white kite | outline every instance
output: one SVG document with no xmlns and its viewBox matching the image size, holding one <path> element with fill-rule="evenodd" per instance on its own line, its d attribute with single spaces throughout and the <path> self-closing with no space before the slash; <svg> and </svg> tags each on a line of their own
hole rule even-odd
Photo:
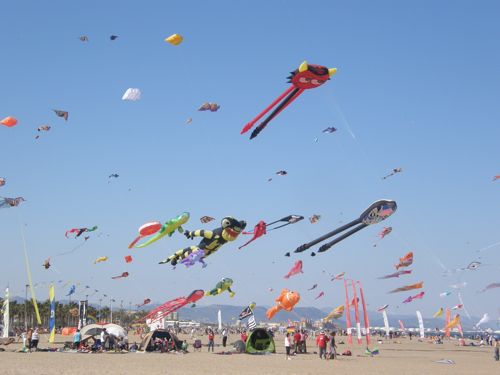
<svg viewBox="0 0 500 375">
<path fill-rule="evenodd" d="M 137 101 L 141 99 L 141 93 L 140 89 L 136 88 L 128 88 L 125 92 L 122 97 L 122 100 L 133 101 Z"/>
</svg>

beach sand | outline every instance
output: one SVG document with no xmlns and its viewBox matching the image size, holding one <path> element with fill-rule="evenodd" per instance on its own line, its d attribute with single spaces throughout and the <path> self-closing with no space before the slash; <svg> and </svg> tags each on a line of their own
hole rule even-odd
<svg viewBox="0 0 500 375">
<path fill-rule="evenodd" d="M 212 375 L 225 374 L 302 374 L 356 374 L 413 375 L 432 374 L 475 375 L 500 373 L 500 362 L 493 361 L 493 347 L 458 347 L 456 341 L 448 341 L 441 345 L 405 339 L 389 340 L 371 346 L 379 347 L 380 355 L 373 357 L 364 356 L 365 346 L 350 346 L 339 344 L 339 353 L 349 348 L 353 355 L 349 357 L 339 356 L 337 360 L 330 361 L 320 360 L 317 354 L 313 354 L 316 349 L 312 341 L 308 343 L 309 354 L 296 355 L 290 360 L 285 359 L 282 335 L 276 338 L 277 353 L 272 355 L 250 355 L 246 354 L 218 355 L 207 352 L 207 348 L 203 347 L 201 352 L 191 352 L 187 354 L 133 353 L 110 353 L 96 354 L 45 352 L 25 353 L 13 352 L 22 346 L 16 343 L 5 347 L 6 351 L 0 353 L 0 374 L 4 375 L 31 374 L 35 375 L 92 374 L 111 374 L 115 375 L 142 374 L 154 375 L 159 374 L 208 374 Z M 71 341 L 68 337 L 57 336 L 55 347 L 61 347 L 64 341 Z M 215 353 L 223 351 L 220 337 L 216 337 Z M 41 335 L 40 348 L 49 347 L 46 335 Z M 444 358 L 454 360 L 455 364 L 441 364 L 433 362 Z M 129 336 L 131 343 L 135 341 L 140 342 L 139 337 Z M 238 337 L 229 337 L 228 342 L 236 341 Z M 346 341 L 346 337 L 338 337 L 338 341 Z M 180 338 L 186 338 L 190 344 L 194 341 L 181 335 Z M 202 336 L 202 342 L 206 345 L 206 337 Z"/>
</svg>

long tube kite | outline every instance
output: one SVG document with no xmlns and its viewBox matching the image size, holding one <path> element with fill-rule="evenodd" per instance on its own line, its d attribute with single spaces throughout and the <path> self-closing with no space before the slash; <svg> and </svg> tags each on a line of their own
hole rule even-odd
<svg viewBox="0 0 500 375">
<path fill-rule="evenodd" d="M 238 250 L 246 246 L 255 240 L 267 234 L 267 231 L 278 229 L 288 225 L 296 223 L 304 219 L 304 217 L 299 215 L 290 215 L 285 217 L 267 224 L 262 220 L 258 222 L 255 226 L 253 231 L 246 232 L 245 230 L 242 234 L 246 235 L 253 234 L 252 238 L 244 244 L 238 247 Z M 279 225 L 273 228 L 268 228 L 271 226 L 278 223 L 284 223 L 284 224 Z"/>
<path fill-rule="evenodd" d="M 199 300 L 205 295 L 203 290 L 194 290 L 189 296 L 185 297 L 181 297 L 168 301 L 161 305 L 139 320 L 140 321 L 145 321 L 151 318 L 151 324 L 161 319 L 169 314 L 174 312 L 178 310 L 184 306 L 191 303 L 195 303 Z"/>
<path fill-rule="evenodd" d="M 400 278 L 399 277 L 399 276 L 407 274 L 411 274 L 412 270 L 402 270 L 394 273 L 383 276 L 378 278 L 379 279 Z"/>
<path fill-rule="evenodd" d="M 395 265 L 396 270 L 399 270 L 399 268 L 406 267 L 410 266 L 413 262 L 413 253 L 414 252 L 410 251 L 401 258 L 399 259 L 399 263 Z"/>
<path fill-rule="evenodd" d="M 244 126 L 240 133 L 243 134 L 250 130 L 258 121 L 274 108 L 272 112 L 255 128 L 251 134 L 250 139 L 255 138 L 268 124 L 274 118 L 290 104 L 302 94 L 304 90 L 316 88 L 322 85 L 329 80 L 331 76 L 335 74 L 337 70 L 336 68 L 328 68 L 323 66 L 308 64 L 305 60 L 296 71 L 291 72 L 289 79 L 290 87 L 286 90 L 258 115 Z"/>
<path fill-rule="evenodd" d="M 361 214 L 358 219 L 352 221 L 308 243 L 299 246 L 294 252 L 299 253 L 304 251 L 315 245 L 347 230 L 347 232 L 321 246 L 317 252 L 324 252 L 326 251 L 336 244 L 359 231 L 367 226 L 381 222 L 393 214 L 397 209 L 397 205 L 395 201 L 391 200 L 378 200 L 371 205 L 365 210 Z M 310 255 L 315 256 L 314 252 Z"/>
<path fill-rule="evenodd" d="M 417 289 L 421 289 L 423 286 L 423 281 L 421 282 L 397 288 L 389 292 L 390 293 L 395 293 L 399 292 L 412 290 Z"/>
</svg>

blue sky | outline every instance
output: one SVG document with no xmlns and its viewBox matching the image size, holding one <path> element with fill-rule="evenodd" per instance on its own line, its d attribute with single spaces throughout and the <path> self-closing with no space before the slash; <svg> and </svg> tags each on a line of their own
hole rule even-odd
<svg viewBox="0 0 500 375">
<path fill-rule="evenodd" d="M 479 270 L 443 278 L 440 262 L 449 268 L 464 267 L 478 257 L 476 250 L 499 241 L 498 221 L 500 185 L 491 181 L 493 175 L 500 174 L 498 89 L 500 85 L 498 40 L 500 36 L 499 5 L 493 1 L 476 4 L 459 1 L 403 3 L 397 1 L 367 2 L 232 1 L 194 2 L 53 1 L 48 3 L 21 1 L 2 4 L 3 24 L 0 41 L 3 54 L 0 81 L 0 117 L 15 116 L 20 122 L 15 128 L 1 128 L 0 175 L 8 180 L 0 194 L 7 197 L 22 196 L 27 200 L 20 208 L 0 211 L 2 266 L 0 282 L 22 295 L 26 278 L 20 230 L 23 222 L 35 283 L 62 280 L 81 283 L 78 297 L 83 297 L 85 284 L 97 289 L 118 300 L 137 303 L 148 297 L 157 303 L 186 294 L 195 288 L 211 289 L 221 277 L 233 277 L 236 296 L 207 297 L 202 303 L 270 305 L 283 287 L 299 290 L 303 306 L 335 306 L 344 302 L 342 285 L 329 282 L 328 274 L 343 272 L 363 282 L 370 309 L 389 303 L 393 312 L 410 313 L 419 308 L 428 317 L 440 307 L 459 303 L 455 294 L 442 301 L 438 295 L 458 280 L 469 282 L 462 295 L 471 314 L 497 316 L 496 290 L 477 294 L 484 286 L 498 280 L 498 246 L 483 252 Z M 176 250 L 194 243 L 177 234 L 144 249 L 129 251 L 127 246 L 142 223 L 152 220 L 166 221 L 184 211 L 192 213 L 187 229 L 216 227 L 199 223 L 200 216 L 245 218 L 251 228 L 259 220 L 273 221 L 289 214 L 323 215 L 315 226 L 306 221 L 269 234 L 242 250 L 237 249 L 246 239 L 227 245 L 208 259 L 207 269 L 161 266 L 156 263 Z M 395 232 L 373 247 L 382 225 L 368 228 L 321 255 L 286 258 L 283 254 L 355 217 L 374 200 L 387 197 L 397 200 L 400 210 L 384 224 L 393 226 Z M 304 61 L 338 68 L 338 73 L 325 86 L 305 93 L 253 140 L 239 134 L 240 128 L 287 88 L 286 77 Z M 68 256 L 53 256 L 80 243 L 63 236 L 68 228 L 95 225 L 100 228 L 85 245 Z M 416 254 L 412 275 L 396 280 L 375 279 L 393 271 L 396 260 L 411 249 Z M 392 288 L 424 280 L 425 299 L 405 306 L 400 304 L 409 294 L 386 294 Z M 129 86 L 142 89 L 142 100 L 124 103 L 120 97 Z M 282 279 L 297 259 L 304 260 L 304 273 L 289 280 Z M 217 102 L 222 108 L 216 113 L 195 111 L 204 101 Z M 176 48 L 162 40 L 175 32 L 184 35 L 184 42 Z M 53 128 L 35 141 L 36 127 L 47 123 Z M 69 122 L 56 117 L 51 109 L 69 110 Z M 404 172 L 383 181 L 381 177 L 400 166 Z M 49 255 L 54 266 L 46 272 L 40 265 Z M 130 278 L 114 281 L 111 277 L 128 270 Z M 324 136 L 320 131 L 331 125 L 339 131 Z M 281 168 L 289 175 L 266 180 Z M 94 266 L 94 258 L 106 255 L 110 260 Z M 46 286 L 37 289 L 39 299 L 47 297 Z M 132 254 L 134 263 L 125 265 L 123 256 Z M 327 294 L 315 302 L 314 298 L 321 289 Z M 79 42 L 80 35 L 88 35 L 89 43 Z M 121 176 L 107 184 L 110 173 Z M 316 282 L 318 290 L 306 291 Z M 120 37 L 110 42 L 111 33 Z"/>
</svg>

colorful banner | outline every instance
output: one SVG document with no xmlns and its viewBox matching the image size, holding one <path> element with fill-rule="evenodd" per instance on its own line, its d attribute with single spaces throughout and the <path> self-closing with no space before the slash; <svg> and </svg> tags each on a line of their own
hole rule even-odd
<svg viewBox="0 0 500 375">
<path fill-rule="evenodd" d="M 424 327 L 422 316 L 420 312 L 421 311 L 416 311 L 416 314 L 418 319 L 420 335 L 420 338 L 423 339 L 425 338 Z"/>
<path fill-rule="evenodd" d="M 21 226 L 21 231 L 23 242 L 24 253 L 25 263 L 28 279 L 32 300 L 38 325 L 42 325 L 41 318 L 39 312 L 35 291 L 34 286 L 33 288 L 32 278 L 27 251 L 26 241 L 24 231 L 24 226 Z M 27 303 L 27 301 L 24 302 Z"/>
<path fill-rule="evenodd" d="M 5 295 L 5 299 L 4 299 L 2 308 L 3 314 L 3 333 L 2 337 L 4 338 L 8 338 L 9 336 L 9 322 L 10 318 L 9 313 L 9 288 L 6 288 Z"/>
<path fill-rule="evenodd" d="M 51 284 L 49 288 L 49 296 L 50 308 L 49 329 L 49 343 L 54 343 L 55 339 L 55 315 L 56 311 L 55 298 L 55 289 L 53 284 Z"/>
<path fill-rule="evenodd" d="M 353 280 L 351 280 L 353 291 L 353 300 L 355 316 L 357 335 L 358 346 L 359 345 L 363 344 L 362 343 L 361 324 L 359 318 L 359 312 L 358 301 L 355 284 Z"/>
<path fill-rule="evenodd" d="M 448 307 L 446 310 L 445 321 L 445 337 L 449 338 L 451 334 L 451 332 L 450 328 L 446 328 L 449 324 L 451 320 L 451 311 Z"/>
<path fill-rule="evenodd" d="M 344 278 L 345 293 L 346 299 L 345 303 L 346 305 L 346 330 L 348 334 L 348 344 L 352 346 L 352 336 L 351 329 L 350 310 L 349 297 L 348 293 L 347 282 Z"/>
<path fill-rule="evenodd" d="M 400 328 L 404 331 L 402 332 L 406 332 L 406 330 L 402 321 L 400 319 L 399 322 Z"/>
<path fill-rule="evenodd" d="M 368 315 L 366 308 L 366 305 L 364 297 L 363 289 L 360 281 L 358 281 L 359 290 L 362 303 L 363 312 L 365 328 L 365 337 L 367 346 L 369 346 L 371 343 L 370 329 L 368 328 L 370 327 Z"/>
</svg>

